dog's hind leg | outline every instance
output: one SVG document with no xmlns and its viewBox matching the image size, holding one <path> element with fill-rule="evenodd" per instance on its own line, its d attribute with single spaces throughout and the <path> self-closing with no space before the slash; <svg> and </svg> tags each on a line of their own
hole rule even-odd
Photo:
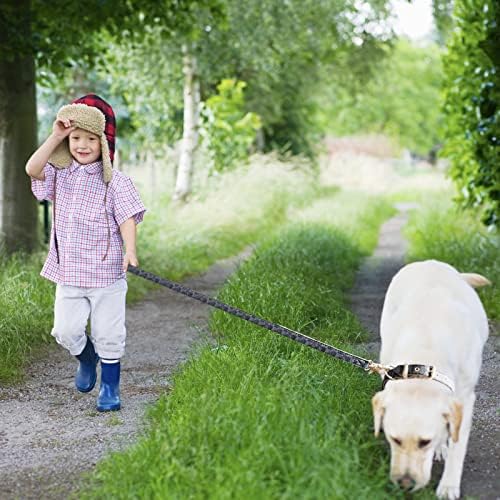
<svg viewBox="0 0 500 500">
<path fill-rule="evenodd" d="M 438 497 L 449 500 L 454 500 L 460 498 L 460 485 L 463 467 L 472 421 L 473 408 L 475 400 L 475 394 L 471 393 L 463 403 L 463 409 L 462 420 L 459 433 L 458 441 L 454 442 L 451 438 L 448 449 L 443 473 L 436 492 Z"/>
</svg>

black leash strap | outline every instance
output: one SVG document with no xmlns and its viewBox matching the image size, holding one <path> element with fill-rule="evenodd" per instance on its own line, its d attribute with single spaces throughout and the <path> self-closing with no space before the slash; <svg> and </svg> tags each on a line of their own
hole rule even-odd
<svg viewBox="0 0 500 500">
<path fill-rule="evenodd" d="M 264 328 L 289 338 L 297 342 L 336 358 L 364 369 L 368 371 L 372 371 L 374 362 L 346 352 L 303 334 L 250 314 L 238 308 L 234 307 L 177 283 L 143 270 L 137 267 L 129 265 L 128 271 L 135 275 L 163 286 L 186 296 L 204 303 Z"/>
</svg>

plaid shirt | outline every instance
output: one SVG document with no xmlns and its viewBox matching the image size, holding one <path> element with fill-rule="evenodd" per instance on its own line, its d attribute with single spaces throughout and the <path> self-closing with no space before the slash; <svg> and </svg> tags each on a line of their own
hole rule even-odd
<svg viewBox="0 0 500 500">
<path fill-rule="evenodd" d="M 54 243 L 54 226 L 52 230 L 50 249 L 41 273 L 43 277 L 60 284 L 82 287 L 106 287 L 126 275 L 122 270 L 123 256 L 123 243 L 119 226 L 132 216 L 137 224 L 142 221 L 145 210 L 138 193 L 131 180 L 119 171 L 113 169 L 113 177 L 108 187 L 106 211 L 104 207 L 106 187 L 102 177 L 102 161 L 84 165 L 73 161 L 70 167 L 65 169 L 57 169 L 55 222 L 59 254 L 59 264 Z M 44 167 L 45 181 L 32 179 L 32 191 L 38 200 L 54 200 L 54 181 L 56 169 L 50 163 Z M 102 260 L 108 245 L 108 221 L 110 230 L 109 249 L 106 258 Z"/>
</svg>

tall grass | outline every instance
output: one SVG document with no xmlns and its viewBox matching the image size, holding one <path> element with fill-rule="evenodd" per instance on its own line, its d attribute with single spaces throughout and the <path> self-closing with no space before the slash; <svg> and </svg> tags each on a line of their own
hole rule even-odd
<svg viewBox="0 0 500 500">
<path fill-rule="evenodd" d="M 82 498 L 211 498 L 216 499 L 329 498 L 404 498 L 402 494 L 388 483 L 386 445 L 372 437 L 370 399 L 379 384 L 376 377 L 370 378 L 359 370 L 216 310 L 212 317 L 211 328 L 217 341 L 216 346 L 205 346 L 175 375 L 173 392 L 162 398 L 152 412 L 149 429 L 144 437 L 128 451 L 114 454 L 97 467 L 95 485 Z M 271 320 L 346 348 L 363 337 L 362 328 L 346 306 L 345 293 L 351 285 L 362 257 L 373 248 L 380 223 L 391 213 L 388 206 L 373 199 L 350 196 L 340 200 L 334 199 L 304 211 L 305 220 L 289 226 L 258 248 L 251 259 L 242 265 L 218 295 L 221 299 Z M 334 212 L 339 225 L 356 227 L 349 235 L 324 219 Z M 424 492 L 417 497 L 430 498 L 430 493 Z"/>
<path fill-rule="evenodd" d="M 271 157 L 258 157 L 249 165 L 211 182 L 209 191 L 201 192 L 188 205 L 174 204 L 166 194 L 155 198 L 144 196 L 148 210 L 143 223 L 138 227 L 138 254 L 141 267 L 176 280 L 203 270 L 218 259 L 233 255 L 249 244 L 260 239 L 285 222 L 289 207 L 308 203 L 315 193 L 314 178 L 308 165 L 301 163 L 282 163 Z M 39 254 L 30 257 L 19 255 L 8 258 L 0 255 L 0 380 L 11 380 L 21 376 L 23 365 L 39 347 L 52 342 L 50 335 L 53 317 L 54 285 L 39 276 L 45 255 Z M 128 302 L 138 300 L 153 286 L 134 276 L 129 276 Z"/>
<path fill-rule="evenodd" d="M 314 176 L 309 165 L 303 162 L 281 162 L 272 156 L 255 156 L 250 164 L 211 181 L 205 191 L 201 191 L 186 205 L 174 203 L 168 194 L 153 197 L 145 196 L 148 209 L 143 226 L 139 226 L 139 259 L 142 267 L 175 280 L 203 271 L 218 259 L 234 255 L 248 245 L 258 240 L 286 221 L 290 207 L 299 206 L 310 202 L 317 193 Z M 140 298 L 151 285 L 133 275 L 130 279 L 129 297 L 132 301 Z"/>
<path fill-rule="evenodd" d="M 347 151 L 342 151 L 329 156 L 323 163 L 320 174 L 320 183 L 326 186 L 336 185 L 349 190 L 357 190 L 380 195 L 396 194 L 402 191 L 431 191 L 447 189 L 451 182 L 445 178 L 443 172 L 425 164 L 412 164 L 402 159 L 390 158 L 378 158 L 364 154 L 357 154 Z"/>
<path fill-rule="evenodd" d="M 377 244 L 379 233 L 378 229 L 381 218 L 387 218 L 396 212 L 395 208 L 390 203 L 375 196 L 354 191 L 344 190 L 338 193 L 334 192 L 335 198 L 327 197 L 328 189 L 324 187 L 321 192 L 326 193 L 304 208 L 290 209 L 290 219 L 307 224 L 320 224 L 327 227 L 333 227 L 342 232 L 360 252 L 366 255 L 370 254 Z M 371 227 L 373 230 L 362 229 Z"/>
<path fill-rule="evenodd" d="M 458 210 L 446 196 L 434 196 L 426 198 L 425 205 L 413 213 L 406 231 L 410 244 L 408 254 L 408 261 L 428 259 L 434 259 L 443 261 L 452 265 L 462 272 L 476 272 L 484 275 L 492 282 L 492 286 L 478 290 L 490 319 L 500 320 L 500 235 L 487 232 L 481 224 L 472 214 Z"/>
<path fill-rule="evenodd" d="M 18 369 L 34 349 L 43 344 L 49 342 L 53 316 L 54 285 L 50 282 L 39 277 L 39 271 L 42 265 L 44 256 L 40 253 L 30 256 L 18 254 L 8 258 L 0 256 L 0 380 L 6 380 L 14 378 L 18 373 Z"/>
</svg>

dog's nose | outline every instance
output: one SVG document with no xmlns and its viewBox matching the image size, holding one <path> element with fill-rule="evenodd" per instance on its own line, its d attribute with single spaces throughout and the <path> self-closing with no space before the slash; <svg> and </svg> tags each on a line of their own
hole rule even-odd
<svg viewBox="0 0 500 500">
<path fill-rule="evenodd" d="M 411 477 L 408 475 L 404 475 L 397 480 L 398 484 L 401 488 L 405 490 L 409 490 L 413 488 L 415 485 L 415 480 Z"/>
</svg>

